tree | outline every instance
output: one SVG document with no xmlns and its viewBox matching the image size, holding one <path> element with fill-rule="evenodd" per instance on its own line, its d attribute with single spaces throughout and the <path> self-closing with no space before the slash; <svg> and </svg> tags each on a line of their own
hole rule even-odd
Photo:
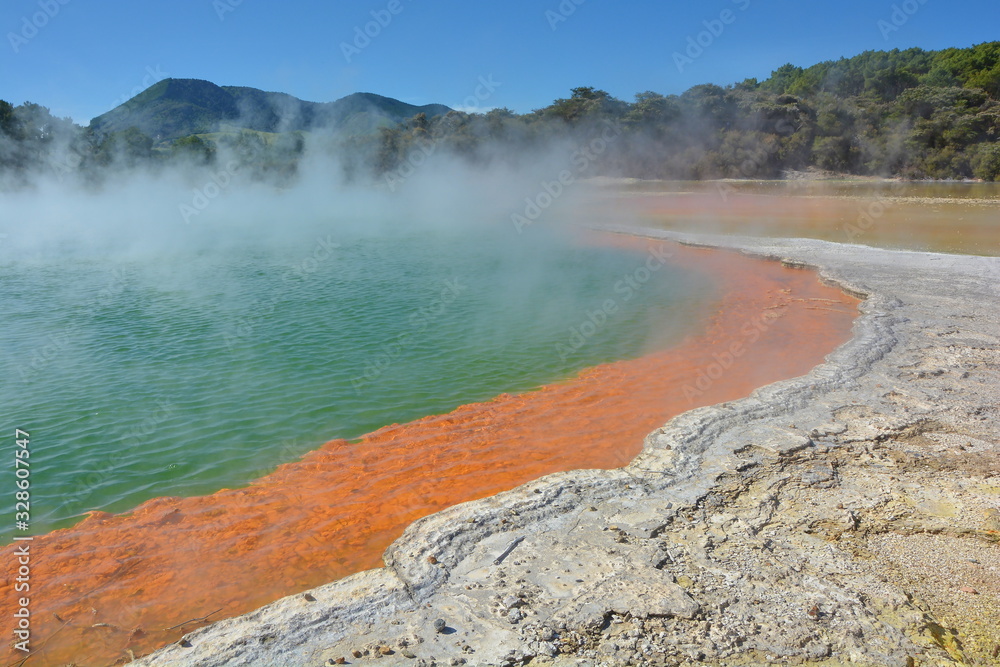
<svg viewBox="0 0 1000 667">
<path fill-rule="evenodd" d="M 627 109 L 627 104 L 613 97 L 603 90 L 598 90 L 592 87 L 579 87 L 571 89 L 571 98 L 557 99 L 553 104 L 538 111 L 542 116 L 558 118 L 570 124 L 576 124 L 586 119 L 595 120 L 621 116 Z"/>
<path fill-rule="evenodd" d="M 849 170 L 852 164 L 851 153 L 851 141 L 845 136 L 823 136 L 815 138 L 813 146 L 813 163 L 823 169 L 838 172 L 845 172 Z"/>
<path fill-rule="evenodd" d="M 659 125 L 671 123 L 679 117 L 681 113 L 680 107 L 675 97 L 667 97 L 651 91 L 646 91 L 635 96 L 636 102 L 626 115 L 626 120 L 635 125 L 648 126 L 652 124 Z"/>
<path fill-rule="evenodd" d="M 21 134 L 20 125 L 19 121 L 15 112 L 15 108 L 9 103 L 0 99 L 0 132 L 9 137 L 15 138 L 19 138 Z"/>
<path fill-rule="evenodd" d="M 971 160 L 971 164 L 973 175 L 977 178 L 988 181 L 996 181 L 1000 180 L 1000 144 L 994 143 L 982 143 L 975 146 L 970 152 L 972 156 Z"/>
<path fill-rule="evenodd" d="M 198 164 L 208 164 L 213 161 L 216 153 L 215 147 L 194 134 L 174 141 L 171 147 L 173 156 L 185 160 Z"/>
<path fill-rule="evenodd" d="M 141 163 L 150 159 L 152 150 L 152 139 L 133 126 L 125 130 L 109 134 L 101 140 L 96 149 L 96 157 L 98 164 L 105 166 L 115 164 L 131 168 L 137 167 Z"/>
</svg>

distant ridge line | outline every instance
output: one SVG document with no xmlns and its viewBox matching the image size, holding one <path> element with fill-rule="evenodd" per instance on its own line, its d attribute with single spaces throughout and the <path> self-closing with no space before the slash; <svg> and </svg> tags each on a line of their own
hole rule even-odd
<svg viewBox="0 0 1000 667">
<path fill-rule="evenodd" d="M 302 100 L 287 93 L 266 91 L 246 86 L 220 86 L 210 81 L 199 79 L 165 78 L 113 109 L 93 119 L 90 124 L 91 131 L 108 135 L 134 127 L 160 143 L 192 135 L 244 129 L 265 132 L 290 132 L 327 131 L 358 135 L 372 134 L 382 127 L 392 127 L 422 112 L 429 118 L 447 114 L 453 109 L 441 104 L 414 105 L 375 93 L 361 92 L 352 94 L 331 102 L 314 102 Z"/>
</svg>

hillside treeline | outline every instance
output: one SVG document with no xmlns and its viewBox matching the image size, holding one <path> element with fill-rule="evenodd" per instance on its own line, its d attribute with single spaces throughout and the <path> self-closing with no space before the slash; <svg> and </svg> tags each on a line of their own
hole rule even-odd
<svg viewBox="0 0 1000 667">
<path fill-rule="evenodd" d="M 853 58 L 821 63 L 805 69 L 791 65 L 782 66 L 763 82 L 751 78 L 733 86 L 698 85 L 677 96 L 644 91 L 631 104 L 589 87 L 575 88 L 569 97 L 522 116 L 503 109 L 475 115 L 453 113 L 430 122 L 418 117 L 399 127 L 382 130 L 376 164 L 381 170 L 406 168 L 406 163 L 431 136 L 441 148 L 479 162 L 494 159 L 496 143 L 520 151 L 560 137 L 585 144 L 611 126 L 616 134 L 596 168 L 604 174 L 639 178 L 694 179 L 725 178 L 776 178 L 788 171 L 815 168 L 841 173 L 912 178 L 997 180 L 1000 176 L 1000 41 L 969 48 L 933 52 L 916 49 L 864 53 Z"/>
<path fill-rule="evenodd" d="M 16 107 L 0 100 L 0 180 L 9 188 L 41 172 L 99 183 L 118 169 L 156 169 L 176 163 L 210 167 L 235 161 L 255 178 L 284 182 L 293 179 L 311 153 L 336 155 L 348 179 L 394 179 L 434 156 L 450 155 L 475 166 L 531 160 L 543 149 L 601 146 L 585 167 L 594 175 L 668 179 L 777 178 L 790 171 L 817 169 L 840 173 L 925 179 L 965 179 L 1000 180 L 1000 41 L 963 49 L 874 51 L 805 68 L 785 64 L 764 81 L 749 79 L 731 86 L 698 85 L 676 96 L 643 91 L 628 103 L 592 87 L 580 87 L 546 107 L 521 115 L 501 108 L 482 113 L 453 112 L 429 119 L 421 113 L 401 124 L 361 136 L 319 136 L 301 132 L 279 135 L 248 131 L 212 136 L 192 136 L 158 144 L 134 127 L 107 135 L 52 116 L 48 109 L 29 102 Z"/>
</svg>

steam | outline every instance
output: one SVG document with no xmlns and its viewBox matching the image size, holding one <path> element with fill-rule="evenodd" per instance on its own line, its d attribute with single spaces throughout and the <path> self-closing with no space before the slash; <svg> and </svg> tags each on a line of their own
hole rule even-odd
<svg viewBox="0 0 1000 667">
<path fill-rule="evenodd" d="M 64 255 L 88 255 L 129 261 L 257 244 L 262 247 L 308 245 L 317 234 L 352 235 L 472 232 L 511 238 L 511 245 L 529 249 L 584 208 L 589 189 L 584 182 L 602 156 L 591 155 L 580 168 L 579 141 L 563 141 L 526 153 L 496 145 L 474 165 L 441 147 L 427 146 L 395 173 L 392 182 L 369 171 L 351 175 L 348 166 L 356 156 L 347 155 L 341 138 L 331 133 L 303 133 L 292 165 L 275 164 L 275 155 L 283 152 L 249 134 L 241 135 L 242 145 L 220 139 L 210 160 L 176 156 L 164 162 L 136 162 L 126 144 L 109 145 L 104 167 L 90 172 L 68 132 L 47 138 L 46 158 L 36 169 L 7 174 L 0 196 L 0 233 L 6 234 L 0 247 L 0 262 L 56 259 Z M 278 126 L 293 126 L 299 110 L 290 108 Z M 526 206 L 531 229 L 518 227 L 515 216 L 525 217 Z M 0 155 L 15 150 L 4 137 Z"/>
<path fill-rule="evenodd" d="M 391 182 L 378 172 L 357 170 L 358 156 L 349 153 L 350 140 L 334 131 L 304 132 L 284 137 L 300 142 L 290 150 L 252 132 L 221 136 L 208 153 L 175 154 L 168 160 L 134 161 L 133 148 L 124 142 L 108 143 L 101 169 L 89 169 L 71 133 L 50 133 L 46 149 L 48 160 L 8 181 L 0 196 L 0 280 L 30 266 L 54 273 L 67 266 L 63 303 L 99 303 L 111 307 L 131 288 L 163 294 L 179 290 L 193 295 L 192 303 L 209 303 L 220 297 L 238 304 L 247 292 L 246 275 L 266 272 L 279 279 L 276 290 L 234 309 L 225 335 L 239 344 L 241 322 L 264 320 L 276 305 L 324 285 L 319 275 L 349 283 L 358 277 L 341 273 L 339 258 L 389 238 L 394 249 L 411 242 L 451 247 L 441 255 L 440 280 L 460 280 L 446 255 L 464 242 L 488 249 L 483 261 L 494 263 L 496 281 L 487 292 L 462 297 L 488 303 L 495 313 L 517 308 L 542 329 L 559 330 L 582 321 L 595 306 L 552 258 L 565 262 L 581 221 L 593 217 L 593 187 L 588 180 L 602 168 L 621 132 L 604 122 L 530 148 L 520 143 L 489 142 L 471 159 L 450 149 L 445 140 L 433 137 L 405 157 Z M 302 111 L 292 104 L 276 125 L 288 128 L 300 125 Z M 469 325 L 480 340 L 493 340 L 497 335 L 486 321 Z M 380 275 L 395 269 L 375 266 L 372 273 L 391 286 L 407 276 Z M 70 285 L 79 266 L 96 267 L 80 285 Z M 119 287 L 109 299 L 95 294 L 111 281 Z M 585 259 L 599 275 L 603 259 L 589 253 Z M 60 346 L 62 359 L 70 359 L 72 345 Z M 251 262 L 245 269 L 232 269 L 232 262 Z M 45 348 L 42 331 L 38 343 L 26 351 Z M 414 313 L 427 304 L 413 303 Z"/>
</svg>

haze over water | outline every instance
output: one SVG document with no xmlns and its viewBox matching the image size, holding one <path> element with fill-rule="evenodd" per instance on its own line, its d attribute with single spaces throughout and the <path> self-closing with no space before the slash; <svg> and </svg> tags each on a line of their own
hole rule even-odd
<svg viewBox="0 0 1000 667">
<path fill-rule="evenodd" d="M 32 550 L 51 555 L 37 569 L 37 631 L 45 645 L 40 665 L 85 660 L 111 662 L 127 648 L 137 655 L 177 639 L 191 614 L 213 614 L 213 619 L 239 614 L 276 599 L 379 564 L 381 551 L 412 521 L 449 505 L 490 495 L 555 471 L 623 465 L 641 448 L 644 435 L 671 416 L 688 409 L 746 395 L 754 386 L 803 373 L 848 335 L 855 300 L 817 282 L 811 273 L 725 253 L 602 237 L 593 241 L 630 251 L 633 269 L 612 287 L 623 304 L 630 285 L 671 278 L 651 260 L 669 254 L 670 263 L 698 275 L 708 270 L 721 289 L 712 311 L 678 347 L 588 369 L 572 379 L 516 395 L 505 394 L 440 415 L 380 429 L 357 442 L 336 440 L 244 488 L 196 497 L 154 499 L 125 514 L 96 513 L 73 528 L 36 536 Z M 601 318 L 588 311 L 588 321 L 570 329 L 591 336 Z M 614 311 L 615 297 L 601 301 L 603 312 Z M 109 632 L 92 633 L 94 622 Z M 753 354 L 732 353 L 737 347 Z"/>
<path fill-rule="evenodd" d="M 377 428 L 566 378 L 591 365 L 637 356 L 692 332 L 714 295 L 710 278 L 669 266 L 656 266 L 655 279 L 625 283 L 647 259 L 620 249 L 594 247 L 538 230 L 528 242 L 504 230 L 411 227 L 404 221 L 385 221 L 394 233 L 367 233 L 331 221 L 308 225 L 279 244 L 253 240 L 134 256 L 118 255 L 110 262 L 87 252 L 24 260 L 8 257 L 0 266 L 0 305 L 7 316 L 0 321 L 5 381 L 0 389 L 5 421 L 32 433 L 33 531 L 37 533 L 71 524 L 87 510 L 123 511 L 156 496 L 202 494 L 243 485 L 333 438 L 357 438 Z M 621 308 L 601 317 L 602 304 L 611 299 Z M 578 350 L 580 325 L 589 336 Z"/>
</svg>

